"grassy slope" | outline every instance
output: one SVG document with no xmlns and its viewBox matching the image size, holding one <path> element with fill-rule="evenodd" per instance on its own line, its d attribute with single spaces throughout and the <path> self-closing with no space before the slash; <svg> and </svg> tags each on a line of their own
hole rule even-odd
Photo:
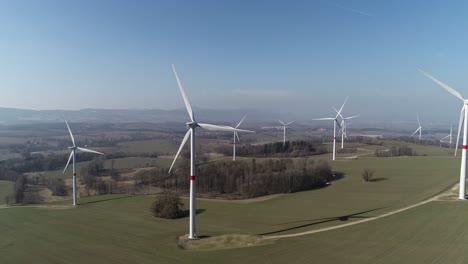
<svg viewBox="0 0 468 264">
<path fill-rule="evenodd" d="M 25 208 L 0 210 L 0 254 L 7 263 L 84 263 L 171 263 L 191 261 L 195 263 L 210 262 L 237 263 L 242 261 L 264 263 L 282 263 L 286 262 L 309 263 L 313 260 L 319 263 L 333 263 L 351 261 L 362 263 L 382 254 L 372 261 L 388 260 L 384 253 L 397 247 L 403 249 L 408 237 L 419 235 L 422 240 L 427 241 L 423 234 L 418 231 L 421 226 L 426 226 L 427 230 L 439 230 L 443 225 L 429 224 L 433 213 L 419 209 L 370 223 L 309 236 L 281 240 L 272 245 L 241 249 L 206 252 L 189 252 L 178 249 L 175 243 L 176 237 L 187 232 L 188 219 L 164 220 L 151 217 L 148 209 L 153 198 L 142 196 L 111 200 L 114 196 L 81 199 L 83 205 L 75 209 L 65 210 L 52 210 Z M 459 160 L 451 158 L 421 157 L 399 158 L 370 158 L 348 161 L 337 161 L 332 164 L 335 170 L 345 172 L 347 176 L 324 189 L 285 195 L 271 200 L 251 204 L 199 201 L 198 208 L 207 210 L 198 215 L 198 234 L 203 235 L 216 235 L 228 233 L 248 233 L 255 234 L 273 232 L 280 234 L 303 231 L 344 222 L 339 220 L 322 223 L 321 219 L 375 210 L 358 216 L 371 216 L 422 200 L 438 192 L 456 181 Z M 376 169 L 376 177 L 387 179 L 371 183 L 363 183 L 359 173 L 365 167 Z M 459 228 L 463 221 L 459 220 L 449 228 Z M 450 219 L 454 214 L 449 212 L 447 217 L 437 219 Z M 95 202 L 104 199 L 109 201 Z M 352 221 L 359 218 L 348 218 Z"/>
</svg>

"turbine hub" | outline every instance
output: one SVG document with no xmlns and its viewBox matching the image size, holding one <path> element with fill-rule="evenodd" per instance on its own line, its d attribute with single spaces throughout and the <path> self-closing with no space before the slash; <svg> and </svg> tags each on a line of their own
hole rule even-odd
<svg viewBox="0 0 468 264">
<path fill-rule="evenodd" d="M 194 122 L 188 122 L 186 123 L 187 127 L 194 129 L 194 128 L 199 127 L 198 123 Z"/>
</svg>

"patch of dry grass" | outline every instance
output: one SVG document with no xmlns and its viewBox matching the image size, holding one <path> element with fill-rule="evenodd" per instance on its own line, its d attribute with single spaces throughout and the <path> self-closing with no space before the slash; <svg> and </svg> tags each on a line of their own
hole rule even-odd
<svg viewBox="0 0 468 264">
<path fill-rule="evenodd" d="M 261 236 L 256 235 L 240 234 L 227 234 L 225 235 L 216 236 L 210 237 L 205 237 L 193 240 L 188 239 L 188 235 L 178 237 L 178 246 L 183 249 L 188 250 L 219 250 L 237 248 L 256 246 L 268 244 L 273 242 L 264 240 Z"/>
</svg>

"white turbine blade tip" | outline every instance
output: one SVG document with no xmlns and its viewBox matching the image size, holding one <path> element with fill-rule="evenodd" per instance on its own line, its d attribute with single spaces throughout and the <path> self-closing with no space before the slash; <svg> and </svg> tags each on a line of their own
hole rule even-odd
<svg viewBox="0 0 468 264">
<path fill-rule="evenodd" d="M 221 125 L 215 125 L 203 123 L 198 123 L 198 125 L 204 129 L 212 131 L 226 131 L 235 132 L 233 131 L 240 132 L 250 132 L 250 133 L 254 132 L 254 131 L 239 129 L 237 129 L 233 127 Z"/>
<path fill-rule="evenodd" d="M 335 120 L 335 118 L 317 118 L 312 120 L 319 120 L 317 121 L 324 120 Z"/>
<path fill-rule="evenodd" d="M 244 116 L 241 120 L 237 125 L 235 128 L 238 128 L 242 123 L 246 117 L 246 115 L 244 115 Z"/>
<path fill-rule="evenodd" d="M 440 86 L 446 90 L 450 93 L 463 101 L 465 101 L 464 97 L 457 91 L 449 86 L 443 83 L 437 79 L 426 72 L 420 69 L 418 69 L 421 73 L 433 81 Z"/>
<path fill-rule="evenodd" d="M 105 154 L 97 151 L 96 151 L 85 148 L 77 147 L 77 149 L 83 152 L 92 153 L 103 155 Z"/>
<path fill-rule="evenodd" d="M 69 158 L 63 171 L 63 175 L 67 169 L 69 164 L 71 160 L 73 155 L 73 150 L 70 154 Z"/>
<path fill-rule="evenodd" d="M 73 146 L 76 146 L 75 142 L 74 137 L 67 121 L 65 120 L 64 120 L 68 129 L 70 135 L 72 140 Z"/>
<path fill-rule="evenodd" d="M 173 161 L 168 172 L 169 173 L 170 173 L 180 153 L 182 149 L 186 143 L 191 133 L 191 132 L 190 128 L 186 133 L 177 152 Z"/>
<path fill-rule="evenodd" d="M 195 122 L 193 111 L 186 95 L 182 85 L 175 68 L 174 64 L 172 64 L 173 69 L 176 79 L 177 82 L 183 98 L 184 102 L 185 105 L 192 122 Z"/>
</svg>

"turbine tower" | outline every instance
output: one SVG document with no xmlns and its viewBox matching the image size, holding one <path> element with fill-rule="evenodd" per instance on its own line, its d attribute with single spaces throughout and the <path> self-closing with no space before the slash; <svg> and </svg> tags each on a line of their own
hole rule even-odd
<svg viewBox="0 0 468 264">
<path fill-rule="evenodd" d="M 450 134 L 440 139 L 441 144 L 442 143 L 447 143 L 444 140 L 447 138 L 449 138 L 449 148 L 453 147 L 452 146 L 452 136 L 453 132 L 451 131 L 453 131 L 452 127 L 453 127 L 451 124 L 450 133 Z"/>
<path fill-rule="evenodd" d="M 456 146 L 455 151 L 455 155 L 456 157 L 458 147 L 458 143 L 460 135 L 462 124 L 463 126 L 463 139 L 461 163 L 460 175 L 460 179 L 459 200 L 466 200 L 466 168 L 467 140 L 468 128 L 467 124 L 468 120 L 468 100 L 463 97 L 459 92 L 445 84 L 440 81 L 424 71 L 419 69 L 420 72 L 443 88 L 450 93 L 456 97 L 463 101 L 463 106 L 461 110 L 458 131 Z"/>
<path fill-rule="evenodd" d="M 417 113 L 417 117 L 418 127 L 414 133 L 410 135 L 412 136 L 409 137 L 411 137 L 417 133 L 419 130 L 419 140 L 421 140 L 422 127 L 419 119 L 419 115 Z"/>
<path fill-rule="evenodd" d="M 332 160 L 336 160 L 336 128 L 337 124 L 338 126 L 341 130 L 341 126 L 339 122 L 338 121 L 338 117 L 340 116 L 344 106 L 346 103 L 348 99 L 348 97 L 347 96 L 343 104 L 337 113 L 338 114 L 334 117 L 324 118 L 312 119 L 315 120 L 329 120 L 333 121 L 334 127 L 333 132 L 333 153 Z"/>
<path fill-rule="evenodd" d="M 189 239 L 197 239 L 196 230 L 196 211 L 195 174 L 196 170 L 195 157 L 195 128 L 200 127 L 207 130 L 214 131 L 241 132 L 254 132 L 235 128 L 228 126 L 223 126 L 201 123 L 196 122 L 195 116 L 192 109 L 178 76 L 174 65 L 172 65 L 173 70 L 185 104 L 187 110 L 190 118 L 190 122 L 186 123 L 188 129 L 177 152 L 173 162 L 170 167 L 169 172 L 170 173 L 174 164 L 178 157 L 182 149 L 190 136 L 190 150 L 191 154 L 190 159 L 190 205 L 189 216 L 190 220 L 189 227 Z"/>
<path fill-rule="evenodd" d="M 233 161 L 237 160 L 236 159 L 236 139 L 237 137 L 237 141 L 240 142 L 240 139 L 236 130 L 235 132 L 234 130 L 233 135 Z M 241 124 L 245 118 L 247 116 L 245 115 L 237 125 L 235 128 L 237 129 Z"/>
<path fill-rule="evenodd" d="M 285 123 L 280 120 L 278 120 L 283 126 L 283 148 L 285 147 L 286 137 L 286 127 L 294 122 L 295 121 L 288 122 L 290 123 Z"/>
<path fill-rule="evenodd" d="M 344 147 L 344 139 L 345 137 L 348 141 L 347 132 L 347 125 L 351 123 L 346 123 L 346 120 L 349 120 L 360 116 L 358 115 L 357 115 L 349 117 L 343 117 L 343 116 L 337 109 L 333 107 L 333 108 L 338 115 L 338 112 L 341 119 L 341 128 L 339 131 L 339 135 L 341 132 L 341 149 L 345 148 Z"/>
<path fill-rule="evenodd" d="M 68 148 L 72 150 L 71 151 L 68 161 L 63 171 L 64 174 L 72 158 L 73 160 L 73 165 L 72 163 L 73 171 L 73 205 L 76 206 L 77 204 L 76 179 L 76 166 L 75 159 L 76 161 L 75 154 L 76 150 L 79 150 L 83 152 L 93 153 L 102 155 L 105 153 L 103 153 L 88 149 L 79 147 L 76 146 L 74 138 L 70 128 L 67 121 L 65 120 L 68 130 L 72 140 L 73 146 Z"/>
</svg>

